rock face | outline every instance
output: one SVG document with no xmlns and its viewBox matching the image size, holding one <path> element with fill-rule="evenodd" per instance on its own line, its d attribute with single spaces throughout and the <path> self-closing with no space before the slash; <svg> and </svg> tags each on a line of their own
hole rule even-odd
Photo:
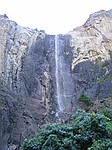
<svg viewBox="0 0 112 150">
<path fill-rule="evenodd" d="M 72 65 L 72 69 L 74 76 L 75 87 L 75 91 L 77 99 L 80 94 L 82 93 L 86 95 L 93 100 L 98 99 L 107 98 L 112 91 L 112 31 L 111 33 L 112 25 L 112 10 L 108 11 L 103 11 L 103 10 L 96 13 L 92 14 L 83 26 L 77 28 L 73 31 L 69 33 L 71 36 L 71 46 L 73 47 L 72 54 L 73 52 Z"/>
<path fill-rule="evenodd" d="M 101 101 L 104 99 L 108 99 L 112 102 L 112 85 L 112 10 L 108 11 L 102 11 L 92 14 L 83 26 L 77 28 L 65 35 L 58 35 L 58 41 L 56 42 L 56 35 L 48 35 L 43 31 L 39 31 L 36 29 L 32 29 L 19 26 L 14 22 L 9 20 L 6 15 L 1 15 L 0 18 L 0 123 L 0 150 L 7 150 L 11 145 L 19 148 L 24 138 L 32 137 L 39 129 L 43 124 L 55 122 L 59 118 L 63 118 L 63 114 L 68 114 L 81 107 L 79 100 L 82 94 L 90 98 L 93 103 L 97 100 Z M 56 61 L 56 44 L 58 52 L 57 59 L 57 64 Z M 57 90 L 57 81 L 61 90 Z M 60 112 L 57 118 L 56 112 Z M 60 111 L 60 105 L 63 110 Z M 56 69 L 58 74 L 56 77 Z M 56 93 L 60 91 L 60 95 Z"/>
<path fill-rule="evenodd" d="M 47 48 L 47 42 L 49 38 L 45 40 L 45 36 L 48 36 L 42 31 L 32 30 L 28 28 L 21 27 L 14 22 L 3 16 L 0 17 L 0 75 L 1 85 L 0 92 L 1 96 L 0 103 L 0 116 L 1 114 L 0 122 L 2 122 L 1 126 L 0 141 L 1 141 L 0 146 L 1 150 L 7 149 L 8 143 L 10 144 L 19 145 L 24 137 L 29 137 L 36 133 L 41 125 L 48 122 L 52 122 L 52 115 L 49 116 L 49 113 L 52 113 L 52 92 L 53 86 L 51 78 L 49 69 L 50 69 L 49 63 L 47 59 L 47 50 L 45 49 L 45 45 Z"/>
</svg>

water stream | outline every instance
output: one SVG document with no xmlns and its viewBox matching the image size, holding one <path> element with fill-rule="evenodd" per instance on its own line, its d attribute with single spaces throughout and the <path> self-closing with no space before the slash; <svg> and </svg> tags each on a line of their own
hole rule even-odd
<svg viewBox="0 0 112 150">
<path fill-rule="evenodd" d="M 72 102 L 74 98 L 74 90 L 73 79 L 71 71 L 71 68 L 69 60 L 69 55 L 65 55 L 69 52 L 70 52 L 69 45 L 66 40 L 64 36 L 60 35 L 55 35 L 55 60 L 56 66 L 55 70 L 56 86 L 56 96 L 58 107 L 58 109 L 56 115 L 59 118 L 63 115 L 71 112 L 72 106 Z"/>
<path fill-rule="evenodd" d="M 63 111 L 64 110 L 62 101 L 61 100 L 61 93 L 60 78 L 60 68 L 61 62 L 60 64 L 60 59 L 59 55 L 60 51 L 59 36 L 57 35 L 55 35 L 55 56 L 56 68 L 55 72 L 56 82 L 56 95 L 57 99 L 58 107 L 59 110 L 57 111 Z"/>
</svg>

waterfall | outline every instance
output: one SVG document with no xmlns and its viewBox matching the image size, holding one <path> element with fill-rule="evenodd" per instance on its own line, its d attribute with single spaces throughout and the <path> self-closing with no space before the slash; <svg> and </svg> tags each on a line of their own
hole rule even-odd
<svg viewBox="0 0 112 150">
<path fill-rule="evenodd" d="M 64 107 L 63 109 L 63 104 L 61 100 L 61 93 L 60 78 L 60 59 L 59 55 L 60 51 L 59 53 L 60 50 L 59 37 L 58 35 L 55 35 L 55 57 L 56 67 L 55 71 L 56 85 L 56 94 L 58 106 L 59 111 L 63 111 Z"/>
<path fill-rule="evenodd" d="M 56 86 L 56 98 L 58 106 L 58 110 L 56 114 L 56 115 L 60 120 L 60 116 L 62 116 L 62 114 L 66 114 L 71 112 L 72 108 L 72 103 L 74 99 L 74 86 L 73 79 L 71 71 L 71 66 L 69 62 L 70 59 L 69 58 L 68 54 L 70 51 L 69 47 L 69 43 L 68 43 L 63 35 L 55 35 L 55 63 L 56 65 L 55 70 Z"/>
</svg>

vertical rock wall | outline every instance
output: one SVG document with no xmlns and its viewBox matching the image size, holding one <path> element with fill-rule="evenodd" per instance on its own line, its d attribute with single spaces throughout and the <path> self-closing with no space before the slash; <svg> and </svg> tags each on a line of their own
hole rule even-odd
<svg viewBox="0 0 112 150">
<path fill-rule="evenodd" d="M 109 97 L 110 94 L 111 96 L 112 90 L 112 31 L 111 33 L 112 25 L 112 10 L 108 11 L 102 11 L 104 10 L 91 14 L 89 18 L 83 26 L 79 27 L 68 33 L 71 37 L 71 47 L 73 47 L 72 51 L 73 53 L 72 66 L 72 70 L 74 75 L 75 95 L 75 99 L 77 100 L 80 96 L 82 94 L 86 95 L 93 100 L 100 99 L 98 100 L 103 99 Z"/>
<path fill-rule="evenodd" d="M 14 22 L 9 20 L 6 16 L 0 16 L 0 75 L 0 82 L 1 80 L 0 89 L 0 115 L 2 116 L 0 119 L 1 124 L 0 141 L 1 141 L 0 145 L 0 149 L 4 150 L 7 149 L 8 145 L 14 144 L 19 146 L 25 137 L 30 137 L 37 133 L 37 131 L 42 127 L 40 126 L 49 122 L 54 122 L 55 120 L 54 116 L 55 108 L 54 91 L 53 86 L 55 86 L 55 80 L 53 84 L 50 62 L 52 59 L 49 55 L 49 42 L 54 43 L 54 38 L 52 42 L 52 40 L 48 38 L 44 31 L 40 31 L 32 29 L 22 27 L 18 25 Z M 54 51 L 54 47 L 52 47 L 52 51 Z M 55 61 L 54 64 L 55 66 Z"/>
<path fill-rule="evenodd" d="M 38 31 L 37 29 L 33 29 L 22 27 L 18 25 L 14 22 L 9 20 L 5 15 L 3 17 L 1 14 L 0 19 L 0 123 L 0 149 L 5 150 L 12 144 L 17 147 L 20 146 L 24 138 L 31 137 L 43 126 L 41 125 L 51 122 L 56 122 L 56 114 L 59 110 L 58 101 L 57 102 L 56 76 L 55 43 L 55 35 L 48 35 L 43 31 Z M 58 66 L 59 80 L 61 98 L 61 102 L 63 105 L 63 112 L 70 113 L 78 108 L 83 107 L 79 101 L 81 95 L 85 95 L 90 98 L 93 103 L 97 100 L 102 102 L 106 99 L 110 98 L 110 102 L 112 102 L 112 55 L 112 10 L 108 11 L 100 11 L 90 16 L 86 23 L 82 26 L 77 28 L 65 35 L 58 35 Z M 61 112 L 59 118 L 62 115 Z"/>
</svg>

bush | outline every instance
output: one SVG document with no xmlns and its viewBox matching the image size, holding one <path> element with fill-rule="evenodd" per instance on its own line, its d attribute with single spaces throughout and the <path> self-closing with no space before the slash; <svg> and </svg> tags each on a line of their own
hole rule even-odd
<svg viewBox="0 0 112 150">
<path fill-rule="evenodd" d="M 111 150 L 112 146 L 112 141 L 109 140 L 111 139 L 106 139 L 104 140 L 103 138 L 102 140 L 98 140 L 93 143 L 91 148 L 88 148 L 88 150 Z"/>
<path fill-rule="evenodd" d="M 26 150 L 108 150 L 112 148 L 112 127 L 111 129 L 112 123 L 111 125 L 110 119 L 105 116 L 101 114 L 90 113 L 86 113 L 86 112 L 82 110 L 78 110 L 72 117 L 70 124 L 66 124 L 60 125 L 62 124 L 56 124 L 50 125 L 45 129 L 39 133 L 37 135 L 35 138 L 25 140 L 23 144 L 23 149 Z"/>
<path fill-rule="evenodd" d="M 110 109 L 106 107 L 107 108 L 103 108 L 98 111 L 98 113 L 104 114 L 107 118 L 108 117 L 112 122 L 112 109 Z"/>
<path fill-rule="evenodd" d="M 79 98 L 79 101 L 84 103 L 88 106 L 92 105 L 93 103 L 90 98 L 89 99 L 86 95 L 82 94 Z"/>
</svg>

